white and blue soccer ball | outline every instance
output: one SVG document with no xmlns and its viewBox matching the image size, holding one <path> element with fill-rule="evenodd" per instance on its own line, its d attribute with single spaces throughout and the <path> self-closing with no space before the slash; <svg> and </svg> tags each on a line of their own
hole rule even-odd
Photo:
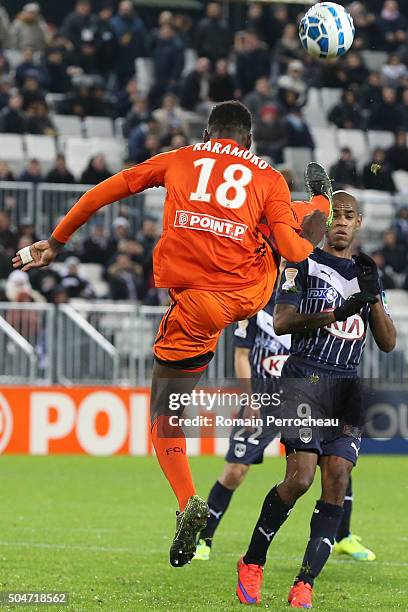
<svg viewBox="0 0 408 612">
<path fill-rule="evenodd" d="M 299 34 L 302 45 L 311 56 L 322 59 L 327 59 L 339 57 L 345 54 L 350 48 L 353 42 L 355 33 L 355 29 L 352 17 L 344 7 L 332 2 L 321 2 L 310 8 L 301 20 L 299 28 Z"/>
</svg>

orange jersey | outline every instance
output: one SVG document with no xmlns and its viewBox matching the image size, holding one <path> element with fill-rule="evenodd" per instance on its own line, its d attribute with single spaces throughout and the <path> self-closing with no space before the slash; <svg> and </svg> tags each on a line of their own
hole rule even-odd
<svg viewBox="0 0 408 612">
<path fill-rule="evenodd" d="M 270 249 L 263 240 L 257 226 L 262 218 L 266 218 L 277 249 L 282 256 L 291 261 L 302 261 L 313 251 L 313 244 L 300 236 L 300 218 L 296 218 L 291 207 L 289 189 L 283 176 L 264 161 L 232 140 L 212 140 L 206 143 L 200 143 L 158 155 L 143 163 L 121 172 L 93 188 L 82 197 L 52 233 L 56 240 L 63 242 L 101 206 L 153 186 L 164 186 L 167 191 L 163 214 L 163 232 L 154 252 L 154 274 L 156 287 L 182 287 L 223 291 L 242 288 L 256 284 L 267 269 L 265 258 L 272 258 Z"/>
</svg>

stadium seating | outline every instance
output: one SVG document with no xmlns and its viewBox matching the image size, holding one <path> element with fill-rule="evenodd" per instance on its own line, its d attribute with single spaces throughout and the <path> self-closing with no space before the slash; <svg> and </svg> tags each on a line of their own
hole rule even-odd
<svg viewBox="0 0 408 612">
<path fill-rule="evenodd" d="M 30 159 L 35 158 L 39 160 L 44 171 L 48 170 L 54 165 L 56 154 L 56 145 L 55 138 L 51 136 L 41 135 L 31 135 L 27 134 L 25 137 L 26 153 L 27 158 Z"/>
<path fill-rule="evenodd" d="M 0 136 L 0 143 L 1 159 L 6 160 L 9 164 L 10 168 L 16 173 L 20 173 L 25 164 L 25 160 L 24 141 L 22 136 L 17 134 L 12 134 L 2 133 Z"/>
<path fill-rule="evenodd" d="M 321 88 L 321 94 L 323 109 L 326 115 L 332 108 L 334 106 L 340 101 L 342 93 L 343 93 L 342 89 L 332 88 Z"/>
<path fill-rule="evenodd" d="M 84 124 L 85 132 L 88 137 L 92 137 L 113 138 L 114 135 L 113 124 L 112 120 L 106 117 L 94 117 L 90 116 L 84 119 Z"/>
<path fill-rule="evenodd" d="M 371 150 L 372 150 L 378 147 L 385 149 L 389 148 L 394 142 L 394 134 L 391 132 L 379 130 L 371 130 L 367 132 L 369 146 Z"/>
<path fill-rule="evenodd" d="M 337 132 L 338 143 L 340 147 L 349 147 L 353 153 L 359 165 L 365 164 L 368 160 L 369 154 L 366 136 L 362 130 L 340 129 Z"/>
<path fill-rule="evenodd" d="M 312 159 L 312 150 L 308 148 L 300 148 L 286 147 L 284 150 L 284 159 L 285 163 L 291 170 L 294 176 L 295 184 L 300 191 L 304 188 L 304 170 L 306 166 Z"/>
<path fill-rule="evenodd" d="M 309 88 L 306 104 L 303 110 L 304 116 L 306 120 L 309 125 L 314 126 L 318 128 L 324 127 L 328 125 L 326 117 L 326 113 L 322 112 L 322 102 L 320 93 L 317 88 Z"/>
<path fill-rule="evenodd" d="M 398 191 L 407 194 L 408 192 L 408 172 L 406 171 L 401 170 L 393 172 L 393 176 L 394 182 Z"/>
<path fill-rule="evenodd" d="M 92 155 L 91 144 L 89 139 L 71 137 L 66 139 L 64 146 L 67 165 L 74 174 L 75 175 L 80 176 L 85 169 Z"/>
<path fill-rule="evenodd" d="M 83 134 L 83 128 L 81 120 L 77 116 L 65 115 L 60 115 L 56 114 L 51 117 L 54 124 L 57 130 L 59 135 L 64 137 L 68 136 L 81 137 Z"/>
</svg>

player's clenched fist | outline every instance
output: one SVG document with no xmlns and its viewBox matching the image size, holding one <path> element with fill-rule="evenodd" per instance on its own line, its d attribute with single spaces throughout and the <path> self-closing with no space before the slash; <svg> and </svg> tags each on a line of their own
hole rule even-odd
<svg viewBox="0 0 408 612">
<path fill-rule="evenodd" d="M 14 268 L 20 268 L 24 271 L 27 271 L 33 268 L 40 268 L 50 265 L 55 259 L 59 252 L 62 245 L 52 238 L 48 240 L 39 241 L 17 252 L 15 257 L 11 260 Z"/>
</svg>

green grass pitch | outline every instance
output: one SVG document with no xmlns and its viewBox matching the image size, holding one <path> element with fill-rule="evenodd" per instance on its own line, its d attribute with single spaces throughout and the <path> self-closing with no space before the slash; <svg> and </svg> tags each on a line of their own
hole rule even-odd
<svg viewBox="0 0 408 612">
<path fill-rule="evenodd" d="M 266 459 L 263 465 L 252 468 L 246 481 L 233 498 L 230 508 L 218 532 L 210 563 L 195 561 L 182 569 L 173 569 L 168 562 L 168 548 L 174 532 L 175 501 L 153 457 L 143 458 L 120 457 L 108 458 L 71 457 L 62 456 L 42 457 L 3 456 L 0 461 L 1 506 L 0 561 L 0 590 L 68 591 L 71 599 L 68 607 L 24 606 L 25 610 L 61 610 L 84 611 L 105 610 L 110 612 L 147 610 L 206 611 L 243 610 L 235 598 L 236 562 L 246 546 L 264 495 L 283 473 L 284 461 L 280 458 Z M 396 457 L 362 456 L 354 473 L 355 505 L 353 528 L 377 554 L 378 561 L 367 564 L 332 556 L 316 586 L 315 609 L 324 612 L 408 610 L 408 481 L 407 476 L 408 458 Z M 286 597 L 293 577 L 300 563 L 308 534 L 309 519 L 318 491 L 318 483 L 298 504 L 272 545 L 265 571 L 262 609 L 287 610 Z M 223 466 L 223 458 L 199 457 L 191 460 L 199 494 L 205 496 Z"/>
</svg>

